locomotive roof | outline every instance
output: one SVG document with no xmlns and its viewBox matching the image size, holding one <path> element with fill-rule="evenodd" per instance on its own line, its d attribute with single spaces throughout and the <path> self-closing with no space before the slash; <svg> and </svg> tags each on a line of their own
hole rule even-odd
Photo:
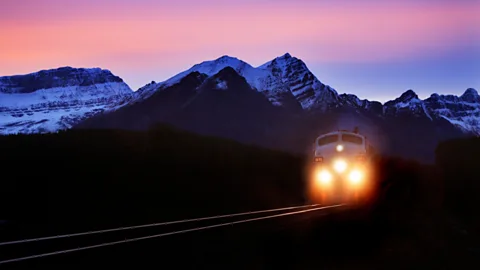
<svg viewBox="0 0 480 270">
<path fill-rule="evenodd" d="M 322 134 L 317 137 L 318 138 L 330 135 L 347 134 L 363 137 L 365 137 L 364 135 L 357 133 L 345 130 L 337 130 L 339 131 L 334 131 L 327 133 Z"/>
</svg>

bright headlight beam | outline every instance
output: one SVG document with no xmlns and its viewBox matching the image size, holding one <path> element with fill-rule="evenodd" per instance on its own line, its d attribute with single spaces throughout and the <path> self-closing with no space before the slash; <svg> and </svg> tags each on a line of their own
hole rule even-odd
<svg viewBox="0 0 480 270">
<path fill-rule="evenodd" d="M 339 152 L 343 151 L 344 148 L 343 145 L 337 145 L 336 148 L 337 151 Z"/>
<path fill-rule="evenodd" d="M 347 163 L 343 160 L 336 160 L 334 164 L 334 168 L 337 172 L 341 173 L 345 171 L 347 167 Z"/>
<path fill-rule="evenodd" d="M 330 182 L 332 178 L 332 176 L 328 171 L 324 170 L 325 171 L 321 171 L 318 175 L 318 177 L 321 183 L 326 184 L 330 183 Z"/>
<path fill-rule="evenodd" d="M 349 176 L 349 179 L 351 183 L 356 184 L 360 183 L 363 177 L 363 175 L 360 171 L 356 170 L 355 170 L 351 172 Z"/>
</svg>

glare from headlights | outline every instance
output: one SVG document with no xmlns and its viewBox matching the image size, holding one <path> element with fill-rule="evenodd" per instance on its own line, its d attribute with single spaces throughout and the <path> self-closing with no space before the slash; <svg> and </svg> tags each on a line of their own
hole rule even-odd
<svg viewBox="0 0 480 270">
<path fill-rule="evenodd" d="M 336 162 L 335 160 L 334 167 L 335 171 L 339 172 L 340 173 L 344 172 L 345 171 L 347 167 L 347 163 L 343 160 L 337 160 Z"/>
<path fill-rule="evenodd" d="M 336 149 L 338 152 L 342 152 L 344 148 L 343 145 L 338 145 L 337 144 Z"/>
<path fill-rule="evenodd" d="M 356 184 L 360 183 L 363 178 L 363 173 L 358 170 L 353 170 L 349 175 L 349 179 L 352 184 Z"/>
<path fill-rule="evenodd" d="M 328 171 L 324 170 L 322 171 L 318 174 L 318 181 L 319 179 L 321 183 L 325 184 L 329 184 L 331 182 L 332 178 L 332 176 Z"/>
</svg>

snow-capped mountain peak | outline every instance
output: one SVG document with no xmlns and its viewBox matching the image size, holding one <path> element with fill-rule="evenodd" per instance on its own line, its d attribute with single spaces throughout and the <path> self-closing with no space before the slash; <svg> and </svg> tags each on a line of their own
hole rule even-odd
<svg viewBox="0 0 480 270">
<path fill-rule="evenodd" d="M 288 52 L 260 66 L 259 69 L 267 70 L 271 80 L 269 80 L 274 82 L 270 90 L 272 98 L 269 98 L 275 100 L 277 89 L 286 88 L 295 98 L 300 104 L 303 109 L 310 110 L 315 109 L 323 111 L 330 107 L 338 106 L 339 102 L 339 98 L 338 94 L 334 89 L 318 80 L 312 72 L 308 68 L 306 64 L 300 59 L 290 55 Z"/>
<path fill-rule="evenodd" d="M 384 114 L 388 116 L 393 116 L 412 115 L 416 117 L 426 117 L 433 121 L 433 119 L 430 113 L 425 104 L 418 96 L 414 91 L 410 89 L 405 92 L 398 98 L 394 100 L 386 102 L 384 105 Z"/>
<path fill-rule="evenodd" d="M 113 110 L 127 103 L 133 96 L 133 91 L 123 81 L 120 77 L 113 75 L 110 71 L 97 68 L 82 68 L 62 67 L 57 69 L 43 70 L 30 74 L 0 77 L 0 133 L 27 133 L 50 132 L 68 128 L 82 120 L 100 112 Z"/>
<path fill-rule="evenodd" d="M 286 69 L 287 67 L 293 63 L 295 63 L 299 62 L 299 63 L 303 68 L 308 70 L 307 66 L 299 59 L 295 57 L 293 57 L 288 53 L 283 54 L 285 55 L 279 56 L 277 57 L 270 61 L 269 61 L 258 67 L 260 69 L 267 69 L 278 68 L 282 70 L 282 71 Z"/>
<path fill-rule="evenodd" d="M 233 57 L 226 55 L 224 55 L 214 60 L 204 61 L 200 63 L 194 65 L 189 69 L 178 74 L 172 77 L 165 81 L 158 83 L 146 85 L 138 90 L 138 95 L 137 93 L 139 99 L 145 99 L 149 97 L 154 93 L 161 90 L 178 83 L 185 77 L 189 74 L 193 72 L 198 72 L 204 74 L 208 76 L 212 76 L 216 74 L 222 70 L 227 67 L 231 67 L 247 79 L 247 80 L 253 87 L 257 86 L 257 82 L 256 78 L 262 76 L 256 74 L 257 70 L 247 63 L 235 57 Z"/>
<path fill-rule="evenodd" d="M 247 63 L 235 57 L 227 56 L 229 55 L 225 55 L 214 60 L 206 61 L 195 65 L 190 69 L 186 71 L 187 74 L 196 71 L 206 74 L 210 76 L 216 74 L 226 67 L 231 67 L 237 71 L 247 69 L 253 69 L 253 67 Z"/>
<path fill-rule="evenodd" d="M 282 62 L 282 63 L 289 60 L 290 59 L 295 58 L 295 60 L 299 60 L 298 58 L 294 57 L 289 53 L 288 52 L 284 54 L 275 58 L 272 60 L 267 62 L 260 66 L 258 67 L 262 68 L 262 67 L 264 68 L 271 64 L 273 62 Z"/>
<path fill-rule="evenodd" d="M 286 106 L 294 100 L 304 109 L 325 109 L 328 107 L 335 106 L 338 102 L 338 94 L 334 89 L 322 83 L 316 78 L 303 61 L 286 53 L 256 68 L 238 58 L 225 55 L 214 60 L 205 61 L 195 65 L 189 69 L 161 83 L 146 86 L 140 89 L 139 94 L 140 99 L 146 99 L 155 92 L 159 91 L 179 82 L 185 76 L 193 72 L 197 72 L 212 76 L 227 67 L 231 67 L 239 74 L 244 77 L 253 89 L 264 94 L 269 99 L 271 103 L 277 106 Z"/>
<path fill-rule="evenodd" d="M 214 60 L 209 61 L 205 61 L 202 63 L 214 62 L 218 64 L 225 63 L 230 63 L 234 65 L 238 63 L 241 63 L 246 64 L 245 62 L 241 60 L 236 57 L 231 56 L 227 55 L 224 55 Z"/>
</svg>

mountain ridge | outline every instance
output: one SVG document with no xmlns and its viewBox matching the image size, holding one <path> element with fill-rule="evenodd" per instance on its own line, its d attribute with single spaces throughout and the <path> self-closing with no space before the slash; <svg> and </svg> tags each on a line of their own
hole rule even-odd
<svg viewBox="0 0 480 270">
<path fill-rule="evenodd" d="M 230 66 L 246 78 L 250 85 L 266 96 L 275 106 L 296 107 L 301 110 L 326 111 L 340 107 L 350 106 L 356 109 L 370 112 L 379 115 L 387 117 L 403 116 L 426 117 L 432 121 L 440 119 L 445 119 L 464 132 L 480 136 L 480 98 L 477 91 L 473 88 L 468 88 L 461 96 L 432 94 L 429 98 L 422 99 L 411 89 L 406 90 L 396 99 L 382 102 L 360 98 L 354 94 L 346 93 L 339 94 L 335 89 L 319 81 L 302 60 L 298 59 L 288 52 L 256 67 L 236 57 L 225 55 L 213 60 L 208 60 L 194 65 L 190 68 L 160 83 L 149 84 L 139 89 L 138 101 L 147 98 L 153 93 L 166 88 L 177 82 L 182 77 L 191 72 L 196 71 L 212 76 L 226 66 Z"/>
<path fill-rule="evenodd" d="M 304 153 L 312 146 L 308 144 L 319 134 L 336 129 L 350 129 L 358 125 L 362 133 L 380 147 L 380 153 L 394 155 L 399 154 L 405 157 L 431 161 L 433 157 L 433 150 L 439 141 L 463 136 L 461 131 L 444 118 L 427 118 L 423 110 L 411 110 L 424 108 L 423 103 L 413 91 L 408 91 L 386 107 L 379 102 L 362 100 L 351 94 L 338 95 L 339 103 L 327 110 L 296 110 L 286 106 L 276 106 L 262 93 L 250 85 L 245 77 L 232 67 L 227 66 L 212 76 L 196 71 L 191 72 L 178 82 L 153 93 L 148 99 L 137 100 L 113 113 L 99 114 L 80 123 L 76 128 L 101 128 L 140 129 L 145 130 L 157 123 L 166 123 L 195 133 L 232 139 L 242 142 L 297 153 Z"/>
<path fill-rule="evenodd" d="M 480 98 L 476 89 L 468 88 L 461 96 L 432 94 L 429 98 L 422 99 L 411 89 L 404 92 L 396 99 L 382 103 L 374 100 L 362 99 L 353 94 L 345 93 L 340 94 L 337 90 L 321 82 L 308 68 L 304 61 L 286 53 L 255 67 L 238 58 L 226 55 L 213 60 L 204 61 L 164 81 L 158 83 L 153 81 L 133 92 L 120 77 L 114 75 L 108 70 L 97 68 L 83 68 L 61 67 L 56 69 L 44 70 L 29 74 L 0 77 L 0 93 L 4 101 L 0 101 L 0 113 L 9 114 L 9 118 L 13 118 L 38 107 L 36 102 L 28 103 L 28 97 L 19 112 L 11 103 L 14 95 L 39 94 L 53 92 L 58 92 L 52 102 L 48 99 L 46 109 L 60 107 L 67 110 L 70 105 L 77 108 L 89 103 L 99 105 L 96 111 L 89 111 L 80 117 L 68 117 L 68 112 L 59 116 L 57 127 L 40 128 L 41 132 L 70 128 L 80 121 L 102 112 L 107 112 L 147 100 L 153 95 L 168 89 L 193 72 L 201 74 L 207 78 L 214 76 L 227 67 L 230 67 L 246 80 L 250 87 L 263 95 L 273 106 L 286 108 L 295 112 L 327 113 L 329 111 L 343 109 L 357 113 L 365 113 L 382 118 L 410 117 L 425 118 L 431 121 L 446 120 L 465 133 L 480 135 Z M 0 133 L 33 132 L 44 119 L 37 119 L 32 122 L 15 121 L 8 119 Z M 81 98 L 82 93 L 89 93 L 90 99 L 86 101 Z M 11 128 L 18 125 L 29 126 L 26 128 Z M 95 98 L 96 92 L 100 92 L 100 100 Z M 223 90 L 227 90 L 230 86 L 222 85 Z M 64 88 L 74 86 L 74 90 Z"/>
<path fill-rule="evenodd" d="M 193 65 L 190 69 L 184 71 L 162 82 L 153 84 L 146 85 L 138 90 L 138 99 L 144 99 L 149 97 L 153 92 L 162 90 L 176 83 L 183 77 L 192 72 L 197 71 L 210 76 L 214 75 L 224 68 L 230 66 L 246 79 L 253 88 L 262 93 L 276 106 L 281 106 L 286 98 L 288 101 L 291 96 L 295 97 L 302 107 L 302 108 L 307 109 L 313 108 L 320 109 L 324 108 L 324 105 L 334 103 L 337 95 L 336 91 L 332 88 L 320 82 L 308 69 L 304 62 L 297 58 L 293 57 L 288 54 L 278 57 L 259 66 L 255 67 L 235 57 L 225 55 L 213 60 L 204 61 L 198 64 Z"/>
</svg>

